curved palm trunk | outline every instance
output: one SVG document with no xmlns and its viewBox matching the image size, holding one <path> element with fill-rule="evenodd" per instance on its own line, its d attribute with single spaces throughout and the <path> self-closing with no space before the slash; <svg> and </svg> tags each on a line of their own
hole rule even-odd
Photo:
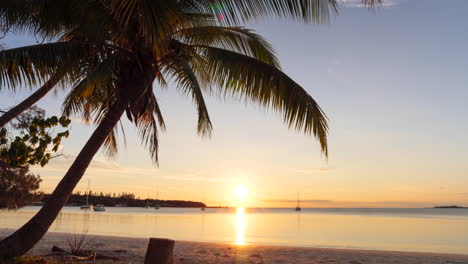
<svg viewBox="0 0 468 264">
<path fill-rule="evenodd" d="M 27 98 L 17 105 L 9 110 L 4 114 L 0 118 L 0 128 L 5 126 L 9 122 L 16 117 L 39 101 L 42 98 L 59 82 L 59 78 L 53 77 L 48 81 L 39 89 Z"/>
<path fill-rule="evenodd" d="M 81 151 L 63 178 L 55 189 L 50 198 L 34 217 L 14 233 L 0 242 L 0 258 L 4 258 L 22 255 L 32 248 L 45 234 L 62 208 L 69 198 L 72 192 L 84 174 L 87 168 L 94 156 L 100 148 L 108 135 L 120 119 L 126 107 L 126 103 L 116 103 L 110 109 L 107 115 L 98 126 Z"/>
</svg>

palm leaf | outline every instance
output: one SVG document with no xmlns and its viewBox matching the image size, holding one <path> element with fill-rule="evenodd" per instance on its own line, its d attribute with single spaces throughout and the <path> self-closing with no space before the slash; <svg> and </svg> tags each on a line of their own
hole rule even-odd
<svg viewBox="0 0 468 264">
<path fill-rule="evenodd" d="M 78 68 L 80 60 L 86 57 L 89 50 L 78 42 L 58 42 L 56 43 L 49 43 L 4 50 L 0 51 L 0 89 L 7 85 L 11 90 L 22 85 L 26 85 L 35 86 L 45 81 L 53 75 L 59 72 L 71 71 Z"/>
<path fill-rule="evenodd" d="M 62 108 L 63 115 L 68 116 L 81 113 L 86 121 L 89 121 L 93 116 L 98 117 L 102 117 L 106 112 L 103 110 L 115 100 L 114 95 L 118 69 L 118 63 L 119 54 L 118 53 L 110 55 L 110 57 L 101 62 L 96 63 L 96 65 L 87 68 L 87 72 L 83 74 L 84 77 L 76 81 L 70 92 L 65 98 Z M 94 121 L 99 122 L 100 118 Z"/>
<path fill-rule="evenodd" d="M 160 128 L 164 130 L 165 126 L 164 122 L 156 97 L 151 93 L 148 104 L 141 116 L 138 119 L 138 131 L 141 139 L 143 143 L 147 147 L 154 162 L 158 163 L 158 150 L 159 146 L 158 131 L 158 122 Z"/>
<path fill-rule="evenodd" d="M 238 25 L 254 19 L 267 16 L 273 16 L 300 21 L 307 23 L 325 23 L 329 22 L 330 13 L 330 9 L 335 12 L 337 11 L 337 0 L 240 0 L 191 0 L 203 5 L 205 12 L 210 12 L 218 18 L 223 23 L 230 25 Z"/>
<path fill-rule="evenodd" d="M 281 71 L 263 62 L 248 56 L 219 48 L 205 46 L 201 50 L 208 66 L 207 70 L 212 77 L 212 81 L 216 83 L 225 96 L 231 96 L 248 99 L 258 103 L 262 106 L 273 109 L 282 113 L 284 121 L 290 128 L 294 128 L 307 134 L 313 134 L 320 143 L 322 151 L 328 157 L 327 136 L 328 127 L 326 116 L 316 102 L 302 87 Z"/>
<path fill-rule="evenodd" d="M 252 30 L 241 27 L 226 27 L 210 25 L 208 26 L 200 26 L 184 29 L 174 34 L 174 37 L 189 45 L 195 46 L 200 45 L 205 45 L 217 47 L 233 51 L 247 55 L 280 69 L 280 65 L 273 48 L 270 43 L 261 36 L 253 32 Z"/>
<path fill-rule="evenodd" d="M 112 1 L 111 7 L 111 11 L 115 19 L 129 35 L 128 41 L 136 41 L 133 38 L 137 35 L 141 36 L 148 46 L 152 47 L 157 56 L 161 53 L 165 43 L 163 40 L 170 32 L 184 24 L 187 23 L 180 5 L 176 1 L 158 0 L 122 0 L 120 1 Z"/>
<path fill-rule="evenodd" d="M 99 17 L 95 11 L 99 1 L 93 0 L 69 0 L 65 1 L 59 0 L 2 0 L 0 3 L 0 24 L 8 27 L 17 32 L 25 32 L 32 33 L 39 36 L 52 38 L 67 28 L 75 26 L 86 21 L 90 24 L 95 22 L 94 18 Z"/>
<path fill-rule="evenodd" d="M 200 135 L 205 136 L 210 136 L 212 131 L 212 124 L 210 120 L 209 115 L 203 95 L 202 89 L 196 76 L 192 69 L 192 65 L 189 64 L 190 57 L 175 57 L 169 62 L 167 62 L 161 65 L 162 73 L 175 81 L 178 89 L 184 94 L 191 95 L 196 106 L 197 106 L 198 118 L 197 130 Z"/>
</svg>

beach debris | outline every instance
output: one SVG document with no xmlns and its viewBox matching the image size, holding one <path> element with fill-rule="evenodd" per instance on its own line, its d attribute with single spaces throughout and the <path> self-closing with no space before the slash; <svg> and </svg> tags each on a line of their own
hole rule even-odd
<svg viewBox="0 0 468 264">
<path fill-rule="evenodd" d="M 120 258 L 112 256 L 102 255 L 104 254 L 95 253 L 94 258 L 96 260 L 106 260 L 119 261 L 120 259 Z"/>
<path fill-rule="evenodd" d="M 174 253 L 173 253 L 175 241 L 174 240 L 157 238 L 150 238 L 145 258 L 145 264 L 174 264 Z"/>
<path fill-rule="evenodd" d="M 68 253 L 68 254 L 70 253 L 65 250 L 59 247 L 55 246 L 53 246 L 51 250 L 53 252 L 61 252 Z"/>
</svg>

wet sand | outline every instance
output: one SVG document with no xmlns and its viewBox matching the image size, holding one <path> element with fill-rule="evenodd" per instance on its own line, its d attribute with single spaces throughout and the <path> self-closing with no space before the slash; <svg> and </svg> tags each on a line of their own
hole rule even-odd
<svg viewBox="0 0 468 264">
<path fill-rule="evenodd" d="M 267 263 L 280 264 L 284 263 L 307 264 L 395 264 L 403 263 L 416 264 L 468 264 L 468 255 L 421 253 L 363 250 L 334 249 L 324 248 L 294 247 L 257 245 L 239 245 L 219 243 L 192 242 L 186 241 L 176 241 L 175 252 L 175 263 L 179 264 L 190 263 L 254 263 L 258 264 Z M 149 239 L 89 235 L 85 236 L 87 243 L 85 248 L 104 255 L 118 258 L 118 261 L 108 260 L 85 261 L 81 260 L 71 260 L 69 256 L 61 254 L 53 254 L 51 250 L 52 246 L 58 246 L 69 251 L 68 240 L 72 241 L 78 235 L 65 233 L 56 233 L 50 232 L 27 255 L 41 256 L 47 260 L 63 263 L 113 263 L 138 264 L 143 263 L 147 245 Z M 0 236 L 4 236 L 14 231 L 11 229 L 0 229 Z"/>
</svg>

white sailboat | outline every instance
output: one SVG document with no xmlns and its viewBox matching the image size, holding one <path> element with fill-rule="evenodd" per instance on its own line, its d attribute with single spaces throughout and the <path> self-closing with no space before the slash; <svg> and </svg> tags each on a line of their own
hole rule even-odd
<svg viewBox="0 0 468 264">
<path fill-rule="evenodd" d="M 301 211 L 300 202 L 299 196 L 299 192 L 298 191 L 297 198 L 297 205 L 295 209 L 295 211 Z"/>
<path fill-rule="evenodd" d="M 159 199 L 159 192 L 155 193 L 157 194 L 156 200 L 156 204 L 154 205 L 154 209 L 157 210 L 161 209 L 160 208 Z"/>
<path fill-rule="evenodd" d="M 97 204 L 97 205 L 93 207 L 94 212 L 103 212 L 107 210 L 105 208 L 104 205 L 100 204 Z"/>
<path fill-rule="evenodd" d="M 81 205 L 80 208 L 82 210 L 93 210 L 93 205 L 91 204 L 89 204 L 89 200 L 90 186 L 90 179 L 88 179 L 88 184 L 86 192 L 86 203 L 85 205 Z"/>
<path fill-rule="evenodd" d="M 205 202 L 205 195 L 203 191 L 203 205 L 200 209 L 203 211 L 205 211 L 206 207 Z"/>
</svg>

